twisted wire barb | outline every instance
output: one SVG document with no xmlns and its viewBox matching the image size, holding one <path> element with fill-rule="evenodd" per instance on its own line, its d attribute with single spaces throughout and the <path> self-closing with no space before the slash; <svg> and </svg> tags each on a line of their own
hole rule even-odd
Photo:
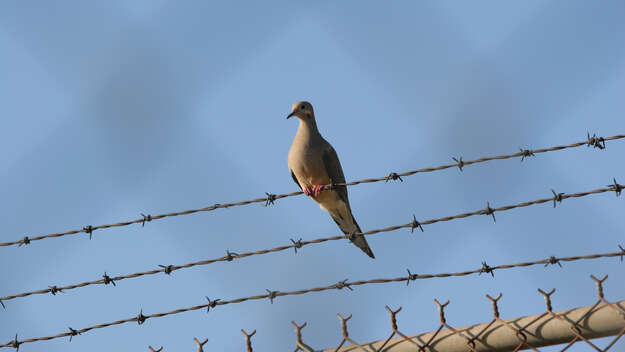
<svg viewBox="0 0 625 352">
<path fill-rule="evenodd" d="M 136 316 L 130 318 L 118 320 L 112 322 L 99 324 L 84 328 L 49 336 L 32 338 L 18 341 L 16 336 L 15 340 L 5 344 L 0 344 L 0 348 L 18 346 L 24 343 L 49 340 L 84 333 L 88 331 L 131 322 L 136 322 L 142 324 L 149 319 L 178 314 L 185 312 L 211 308 L 222 305 L 235 304 L 253 300 L 272 299 L 281 296 L 285 296 L 300 295 L 315 292 L 320 292 L 330 290 L 340 290 L 336 283 L 330 285 L 292 291 L 271 291 L 267 294 L 262 294 L 228 300 L 215 300 L 208 303 L 189 307 L 172 310 L 167 312 L 145 315 L 141 312 Z M 467 276 L 480 273 L 484 270 L 481 267 L 473 270 L 449 273 L 429 274 L 411 274 L 404 276 L 393 278 L 383 278 L 346 282 L 342 282 L 346 286 L 358 286 L 370 284 L 382 284 L 396 282 L 411 281 L 419 279 L 424 279 Z M 557 258 L 558 261 L 567 262 L 596 259 L 601 258 L 620 257 L 622 252 L 615 252 L 577 256 L 563 257 Z M 502 270 L 520 267 L 528 267 L 547 263 L 552 259 L 550 258 L 527 262 L 522 262 L 514 264 L 506 264 L 489 267 L 493 270 Z"/>
<path fill-rule="evenodd" d="M 230 262 L 235 258 L 241 258 L 283 251 L 292 248 L 296 250 L 306 245 L 314 244 L 345 239 L 345 234 L 331 237 L 319 238 L 308 241 L 295 241 L 291 240 L 292 244 L 254 251 L 241 253 L 235 253 L 228 250 L 225 256 L 178 265 L 159 265 L 160 269 L 156 269 L 113 277 L 109 277 L 105 272 L 101 279 L 63 286 L 50 286 L 46 289 L 43 289 L 0 297 L 0 303 L 6 308 L 4 302 L 13 299 L 38 294 L 52 293 L 53 295 L 64 290 L 69 290 L 97 284 L 114 284 L 121 280 L 162 273 L 169 274 L 177 270 L 226 261 Z M 559 199 L 575 198 L 618 190 L 618 186 L 610 185 L 608 187 L 585 192 L 574 193 L 570 194 L 560 193 L 553 197 L 524 202 L 492 209 L 488 204 L 488 214 L 494 217 L 494 213 L 553 201 L 555 196 Z M 479 215 L 485 214 L 485 209 L 418 222 L 418 227 L 426 225 Z M 408 223 L 352 234 L 356 235 L 371 235 L 394 231 L 404 228 L 415 229 L 415 220 Z M 494 275 L 487 264 L 483 262 L 482 272 Z M 560 265 L 555 258 L 551 258 L 547 265 L 556 263 Z M 620 256 L 624 254 L 625 250 L 621 249 Z"/>
<path fill-rule="evenodd" d="M 89 234 L 90 240 L 94 231 L 109 228 L 127 226 L 133 224 L 140 224 L 144 226 L 146 222 L 162 219 L 168 217 L 187 215 L 202 212 L 207 212 L 222 208 L 227 208 L 246 205 L 254 203 L 262 203 L 266 206 L 273 204 L 276 200 L 303 194 L 305 192 L 299 191 L 289 193 L 277 194 L 266 193 L 266 197 L 230 203 L 216 204 L 200 208 L 166 213 L 155 215 L 146 215 L 141 212 L 142 218 L 109 224 L 97 225 L 89 225 L 80 229 L 29 237 L 27 236 L 15 241 L 5 242 L 0 243 L 0 247 L 16 245 L 26 245 L 33 241 L 41 240 L 47 238 L 54 238 L 83 233 Z M 532 150 L 522 150 L 517 153 L 487 157 L 482 157 L 474 160 L 464 161 L 460 158 L 459 160 L 452 158 L 457 162 L 452 164 L 446 164 L 430 168 L 425 168 L 399 173 L 394 172 L 389 175 L 377 178 L 370 178 L 344 183 L 329 184 L 324 186 L 323 190 L 327 190 L 337 186 L 348 186 L 399 179 L 403 182 L 400 178 L 420 173 L 433 172 L 449 168 L 458 167 L 462 170 L 462 167 L 473 164 L 481 163 L 493 160 L 500 160 L 518 157 L 524 158 L 530 154 L 542 153 L 578 147 L 585 145 L 597 147 L 597 141 L 601 141 L 603 148 L 605 148 L 605 141 L 614 140 L 625 138 L 625 134 L 621 134 L 603 138 L 603 137 L 591 136 L 588 134 L 586 141 L 577 142 L 566 145 L 562 145 Z"/>
</svg>

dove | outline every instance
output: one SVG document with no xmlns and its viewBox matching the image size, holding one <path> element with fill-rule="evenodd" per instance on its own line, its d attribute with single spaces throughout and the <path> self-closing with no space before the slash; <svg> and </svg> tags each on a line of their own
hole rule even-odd
<svg viewBox="0 0 625 352">
<path fill-rule="evenodd" d="M 326 210 L 344 234 L 349 235 L 362 232 L 352 213 L 348 197 L 347 187 L 343 185 L 338 185 L 329 190 L 323 190 L 323 185 L 345 183 L 344 174 L 336 152 L 330 143 L 323 138 L 318 130 L 312 105 L 308 102 L 302 101 L 293 104 L 291 113 L 287 117 L 287 119 L 294 116 L 300 120 L 298 129 L 288 154 L 288 164 L 292 178 L 305 194 L 318 203 L 322 209 Z M 351 236 L 351 241 L 371 258 L 376 258 L 363 235 Z"/>
</svg>

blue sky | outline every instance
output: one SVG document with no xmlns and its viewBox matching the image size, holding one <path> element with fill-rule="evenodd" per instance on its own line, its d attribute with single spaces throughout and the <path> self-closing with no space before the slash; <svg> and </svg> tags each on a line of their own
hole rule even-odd
<svg viewBox="0 0 625 352">
<path fill-rule="evenodd" d="M 285 159 L 298 122 L 284 119 L 294 101 L 308 100 L 314 105 L 320 131 L 337 149 L 348 181 L 448 163 L 454 155 L 466 159 L 581 141 L 588 131 L 604 136 L 619 134 L 625 103 L 625 26 L 623 1 L 424 2 L 233 2 L 217 5 L 201 2 L 134 1 L 38 3 L 11 1 L 0 4 L 0 65 L 4 68 L 0 88 L 0 157 L 2 241 L 136 218 L 142 213 L 154 214 L 295 191 Z M 228 299 L 265 293 L 265 289 L 284 291 L 328 285 L 347 278 L 352 280 L 402 276 L 407 268 L 416 273 L 440 273 L 476 269 L 484 260 L 493 265 L 562 256 L 615 251 L 622 239 L 624 200 L 610 193 L 565 201 L 555 209 L 547 204 L 497 214 L 497 223 L 483 216 L 427 226 L 422 234 L 402 230 L 368 238 L 377 259 L 371 260 L 344 240 L 282 252 L 123 281 L 116 286 L 92 286 L 53 295 L 38 295 L 6 301 L 7 309 L 0 311 L 0 341 L 48 335 L 133 316 L 141 309 L 147 314 L 204 303 L 204 297 Z M 353 314 L 349 333 L 359 342 L 386 337 L 390 329 L 384 305 L 403 307 L 398 324 L 404 333 L 426 332 L 438 328 L 435 299 L 452 301 L 447 310 L 450 324 L 458 326 L 489 321 L 492 313 L 484 294 L 504 293 L 499 307 L 504 318 L 541 313 L 545 306 L 536 289 L 556 288 L 554 310 L 593 304 L 596 296 L 590 274 L 610 276 L 605 286 L 608 300 L 622 299 L 625 288 L 622 265 L 616 258 L 497 272 L 494 279 L 486 275 L 382 285 L 372 285 L 342 290 L 222 306 L 209 313 L 192 312 L 88 332 L 68 342 L 67 338 L 22 345 L 19 351 L 147 350 L 147 345 L 164 346 L 164 351 L 195 350 L 192 337 L 208 338 L 208 351 L 243 350 L 242 329 L 259 331 L 253 339 L 255 350 L 293 350 L 295 339 L 290 321 L 305 322 L 304 341 L 318 349 L 333 347 L 340 341 L 338 314 Z M 156 221 L 145 225 L 97 231 L 90 242 L 85 234 L 35 242 L 26 247 L 0 247 L 0 296 L 97 279 L 104 273 L 119 275 L 222 256 L 227 250 L 241 252 L 288 244 L 290 238 L 311 239 L 339 234 L 334 222 L 310 200 L 302 196 L 283 199 L 267 209 L 258 204 Z M 538 155 L 524 162 L 514 159 L 408 177 L 401 183 L 378 183 L 348 188 L 353 211 L 363 231 L 406 222 L 414 215 L 423 220 L 480 209 L 547 197 L 551 188 L 567 193 L 602 188 L 614 178 L 624 183 L 623 141 L 613 141 L 602 151 L 586 147 Z"/>
</svg>

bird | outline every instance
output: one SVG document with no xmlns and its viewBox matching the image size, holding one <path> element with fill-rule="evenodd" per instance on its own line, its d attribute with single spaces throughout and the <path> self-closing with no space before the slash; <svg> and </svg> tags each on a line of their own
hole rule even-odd
<svg viewBox="0 0 625 352">
<path fill-rule="evenodd" d="M 352 213 L 348 197 L 347 186 L 334 184 L 345 183 L 345 177 L 337 153 L 330 143 L 323 138 L 318 129 L 312 105 L 306 101 L 300 101 L 292 105 L 291 113 L 285 118 L 289 119 L 294 116 L 300 120 L 298 129 L 288 154 L 288 164 L 291 175 L 294 181 L 302 190 L 308 196 L 318 203 L 322 209 L 327 211 L 344 234 L 349 235 L 351 241 L 371 258 L 375 257 L 363 234 L 353 235 L 362 232 Z M 324 190 L 324 186 L 329 184 L 336 185 L 330 189 Z"/>
</svg>

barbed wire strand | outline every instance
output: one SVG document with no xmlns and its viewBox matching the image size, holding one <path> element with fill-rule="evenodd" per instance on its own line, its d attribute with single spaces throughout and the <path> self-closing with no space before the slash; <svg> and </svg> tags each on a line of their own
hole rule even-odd
<svg viewBox="0 0 625 352">
<path fill-rule="evenodd" d="M 292 248 L 296 250 L 306 245 L 346 239 L 346 235 L 338 235 L 330 237 L 319 238 L 308 241 L 304 241 L 300 240 L 296 241 L 291 240 L 292 244 L 280 246 L 274 248 L 242 253 L 227 252 L 226 256 L 200 261 L 193 262 L 181 265 L 158 265 L 162 269 L 157 269 L 125 275 L 109 277 L 105 272 L 102 279 L 90 281 L 64 286 L 49 286 L 48 288 L 0 297 L 0 303 L 6 308 L 4 302 L 17 298 L 38 294 L 56 293 L 91 285 L 100 284 L 106 285 L 110 283 L 114 284 L 118 281 L 149 275 L 153 275 L 161 273 L 170 274 L 174 271 L 195 266 L 206 265 L 224 261 L 231 261 L 234 259 L 267 254 L 286 250 Z M 494 213 L 527 206 L 551 202 L 561 201 L 568 198 L 575 198 L 595 194 L 619 190 L 620 185 L 616 183 L 606 188 L 596 189 L 591 191 L 568 194 L 560 193 L 550 198 L 546 198 L 509 205 L 504 206 L 497 208 L 490 208 L 490 205 L 485 209 L 434 219 L 426 220 L 419 222 L 415 219 L 409 223 L 399 225 L 395 225 L 384 228 L 371 230 L 361 233 L 363 235 L 371 235 L 399 230 L 405 228 L 410 228 L 413 230 L 418 227 L 422 229 L 422 226 L 442 222 L 479 215 L 494 215 Z M 360 235 L 359 232 L 353 235 Z"/>
<path fill-rule="evenodd" d="M 26 236 L 19 240 L 0 243 L 0 247 L 16 245 L 20 246 L 30 244 L 31 242 L 48 238 L 55 238 L 82 233 L 89 234 L 90 240 L 94 231 L 102 229 L 127 226 L 134 224 L 142 224 L 143 227 L 147 221 L 148 222 L 169 217 L 188 215 L 200 212 L 207 212 L 222 208 L 227 208 L 246 205 L 254 203 L 265 203 L 265 206 L 273 204 L 275 200 L 300 195 L 305 192 L 299 191 L 281 194 L 274 194 L 266 193 L 267 197 L 260 198 L 230 203 L 216 204 L 200 208 L 154 215 L 146 215 L 141 212 L 142 218 L 109 224 L 97 225 L 88 225 L 80 229 L 73 230 L 36 236 Z M 423 173 L 437 171 L 455 167 L 459 167 L 461 171 L 464 166 L 495 160 L 500 160 L 519 157 L 524 158 L 538 153 L 542 153 L 578 147 L 585 145 L 601 149 L 605 149 L 605 141 L 615 140 L 625 138 L 624 134 L 615 135 L 608 137 L 603 137 L 591 136 L 588 132 L 587 140 L 573 143 L 566 145 L 562 145 L 532 150 L 523 149 L 519 152 L 511 154 L 488 157 L 483 157 L 473 160 L 463 161 L 462 158 L 458 159 L 452 158 L 457 162 L 452 164 L 446 164 L 430 168 L 425 168 L 399 173 L 393 172 L 386 176 L 377 178 L 370 178 L 344 183 L 325 185 L 323 190 L 327 190 L 337 186 L 347 186 L 393 180 L 399 179 L 419 173 Z"/>
<path fill-rule="evenodd" d="M 539 265 L 541 264 L 547 266 L 553 262 L 570 262 L 582 260 L 591 260 L 601 258 L 622 257 L 623 251 L 615 252 L 556 258 L 552 256 L 546 259 L 494 266 L 488 266 L 484 263 L 477 269 L 450 273 L 428 274 L 413 274 L 409 272 L 408 276 L 404 276 L 393 278 L 382 278 L 349 282 L 344 280 L 331 285 L 285 292 L 267 290 L 268 294 L 262 294 L 228 300 L 217 299 L 212 301 L 208 298 L 208 303 L 149 315 L 144 315 L 142 311 L 135 317 L 95 325 L 80 329 L 69 328 L 69 331 L 49 336 L 31 338 L 19 341 L 17 337 L 8 343 L 0 344 L 0 348 L 9 347 L 18 348 L 21 344 L 55 339 L 69 336 L 72 337 L 93 330 L 136 321 L 140 326 L 148 319 L 162 317 L 206 308 L 207 312 L 212 308 L 220 305 L 235 304 L 253 300 L 269 299 L 272 304 L 277 297 L 299 295 L 336 289 L 337 290 L 370 284 L 383 284 L 395 282 L 407 282 L 424 279 L 467 276 L 473 274 L 492 273 L 496 270 L 501 270 Z"/>
</svg>

